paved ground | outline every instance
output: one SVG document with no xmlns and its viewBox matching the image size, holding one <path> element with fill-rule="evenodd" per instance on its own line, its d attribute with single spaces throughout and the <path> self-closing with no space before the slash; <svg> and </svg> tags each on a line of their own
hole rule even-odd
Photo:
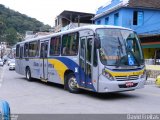
<svg viewBox="0 0 160 120">
<path fill-rule="evenodd" d="M 34 114 L 35 113 L 40 114 L 67 113 L 85 113 L 85 114 L 89 113 L 93 114 L 98 113 L 102 113 L 106 114 L 111 113 L 159 113 L 160 109 L 159 107 L 160 103 L 160 88 L 154 85 L 154 81 L 150 79 L 150 81 L 146 84 L 144 89 L 141 89 L 134 91 L 120 93 L 106 94 L 98 94 L 90 92 L 84 91 L 80 94 L 73 94 L 68 92 L 63 89 L 63 86 L 50 83 L 46 83 L 40 82 L 36 80 L 32 82 L 28 82 L 24 77 L 18 74 L 13 71 L 9 71 L 7 66 L 5 66 L 4 73 L 3 83 L 0 89 L 0 99 L 4 99 L 8 101 L 11 107 L 11 112 L 16 114 L 23 113 L 30 113 Z"/>
<path fill-rule="evenodd" d="M 4 69 L 1 65 L 0 68 L 0 88 L 2 86 L 4 73 L 3 70 Z"/>
</svg>

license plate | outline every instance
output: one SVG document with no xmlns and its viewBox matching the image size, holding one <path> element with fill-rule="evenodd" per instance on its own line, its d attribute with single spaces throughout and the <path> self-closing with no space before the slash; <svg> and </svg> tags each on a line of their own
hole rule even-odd
<svg viewBox="0 0 160 120">
<path fill-rule="evenodd" d="M 135 84 L 132 82 L 127 82 L 126 85 L 126 87 L 131 87 Z"/>
</svg>

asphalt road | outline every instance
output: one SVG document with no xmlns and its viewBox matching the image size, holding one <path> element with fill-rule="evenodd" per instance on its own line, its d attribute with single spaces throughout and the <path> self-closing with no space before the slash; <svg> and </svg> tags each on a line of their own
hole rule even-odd
<svg viewBox="0 0 160 120">
<path fill-rule="evenodd" d="M 134 91 L 120 93 L 106 94 L 98 94 L 90 92 L 83 91 L 79 94 L 73 94 L 68 92 L 63 89 L 63 86 L 50 83 L 45 83 L 35 80 L 32 82 L 27 81 L 24 76 L 18 74 L 13 71 L 9 71 L 6 65 L 3 69 L 3 73 L 0 69 L 1 78 L 4 80 L 1 80 L 0 94 L 0 98 L 8 101 L 10 105 L 11 109 L 11 113 L 16 114 L 48 114 L 59 113 L 63 114 L 64 113 L 91 114 L 95 114 L 126 113 L 159 113 L 160 109 L 160 88 L 156 86 L 151 82 L 147 82 L 148 85 L 145 85 L 145 88 Z"/>
</svg>

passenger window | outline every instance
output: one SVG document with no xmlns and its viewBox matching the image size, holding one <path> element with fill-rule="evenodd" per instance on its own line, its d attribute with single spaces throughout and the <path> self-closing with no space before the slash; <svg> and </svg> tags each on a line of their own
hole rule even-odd
<svg viewBox="0 0 160 120">
<path fill-rule="evenodd" d="M 92 45 L 93 39 L 92 38 L 88 38 L 87 41 L 87 52 L 86 50 L 87 56 L 86 57 L 89 62 L 91 63 L 91 58 L 92 54 L 91 56 L 92 52 Z"/>
<path fill-rule="evenodd" d="M 20 45 L 17 45 L 16 48 L 16 57 L 19 58 L 20 54 Z"/>
<path fill-rule="evenodd" d="M 36 56 L 37 46 L 37 41 L 32 41 L 34 42 L 30 42 L 29 45 L 29 57 L 35 57 Z"/>
<path fill-rule="evenodd" d="M 74 56 L 78 54 L 79 39 L 78 33 L 73 33 L 71 34 L 63 35 L 62 40 L 62 55 Z"/>
<path fill-rule="evenodd" d="M 20 58 L 23 58 L 23 47 L 20 47 Z"/>
<path fill-rule="evenodd" d="M 40 40 L 38 40 L 37 43 L 37 47 L 36 56 L 39 56 L 40 42 Z"/>
<path fill-rule="evenodd" d="M 61 37 L 59 36 L 57 37 L 55 37 L 51 38 L 50 45 L 50 56 L 55 56 L 60 55 L 60 51 L 61 41 Z"/>
<path fill-rule="evenodd" d="M 28 43 L 25 43 L 24 46 L 24 57 L 28 57 Z"/>
</svg>

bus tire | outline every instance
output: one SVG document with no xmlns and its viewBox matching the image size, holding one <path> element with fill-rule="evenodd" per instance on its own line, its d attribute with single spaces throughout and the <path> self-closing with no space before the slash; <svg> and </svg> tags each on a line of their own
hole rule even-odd
<svg viewBox="0 0 160 120">
<path fill-rule="evenodd" d="M 31 72 L 29 67 L 27 67 L 26 70 L 26 78 L 28 81 L 32 81 Z"/>
<path fill-rule="evenodd" d="M 74 74 L 75 73 L 71 73 L 67 75 L 67 78 L 65 84 L 66 82 L 65 87 L 69 92 L 74 93 L 79 93 L 79 89 L 77 83 L 76 78 Z"/>
</svg>

